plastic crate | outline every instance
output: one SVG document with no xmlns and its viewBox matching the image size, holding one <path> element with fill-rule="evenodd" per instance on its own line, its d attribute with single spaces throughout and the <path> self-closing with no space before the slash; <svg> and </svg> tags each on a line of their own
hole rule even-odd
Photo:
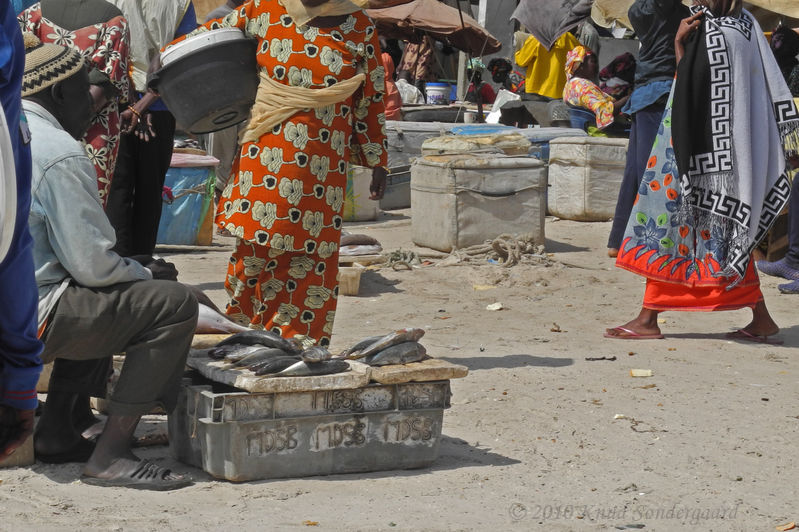
<svg viewBox="0 0 799 532">
<path fill-rule="evenodd" d="M 385 385 L 373 384 L 361 388 L 272 394 L 255 394 L 222 388 L 218 385 L 200 384 L 184 381 L 177 408 L 169 420 L 170 449 L 177 460 L 202 468 L 214 477 L 238 481 L 429 467 L 438 456 L 444 409 L 450 406 L 450 381 L 442 381 Z"/>
</svg>

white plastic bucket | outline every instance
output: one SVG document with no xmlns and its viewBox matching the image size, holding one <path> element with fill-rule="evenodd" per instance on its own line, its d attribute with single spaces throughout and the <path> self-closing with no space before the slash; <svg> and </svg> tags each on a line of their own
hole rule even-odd
<svg viewBox="0 0 799 532">
<path fill-rule="evenodd" d="M 427 98 L 427 104 L 442 104 L 444 105 L 449 104 L 449 98 L 451 89 L 449 84 L 445 83 L 427 83 L 425 87 Z"/>
</svg>

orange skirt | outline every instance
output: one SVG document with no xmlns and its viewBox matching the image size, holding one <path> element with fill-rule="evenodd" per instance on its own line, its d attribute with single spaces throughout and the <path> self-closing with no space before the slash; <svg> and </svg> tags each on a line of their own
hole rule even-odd
<svg viewBox="0 0 799 532">
<path fill-rule="evenodd" d="M 235 321 L 248 324 L 252 327 L 270 330 L 286 338 L 296 337 L 310 337 L 322 346 L 329 346 L 338 296 L 338 252 L 325 259 L 305 253 L 287 253 L 240 239 L 229 262 L 225 286 L 230 299 L 225 312 Z"/>
<path fill-rule="evenodd" d="M 736 287 L 728 290 L 725 285 L 687 285 L 667 282 L 648 278 L 644 295 L 643 308 L 661 311 L 715 311 L 734 310 L 742 308 L 751 308 L 764 299 L 760 288 L 759 279 L 754 267 L 754 261 L 750 261 L 749 266 L 744 277 Z"/>
</svg>

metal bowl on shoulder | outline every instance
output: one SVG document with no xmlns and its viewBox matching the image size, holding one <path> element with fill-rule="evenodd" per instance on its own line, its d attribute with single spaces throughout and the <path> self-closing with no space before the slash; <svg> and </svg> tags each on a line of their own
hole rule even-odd
<svg viewBox="0 0 799 532">
<path fill-rule="evenodd" d="M 161 56 L 162 68 L 153 75 L 149 83 L 161 96 L 181 128 L 194 134 L 207 133 L 223 129 L 241 122 L 248 118 L 258 88 L 258 69 L 256 59 L 256 42 L 246 37 L 237 28 L 225 28 L 202 33 L 187 39 L 163 52 Z"/>
</svg>

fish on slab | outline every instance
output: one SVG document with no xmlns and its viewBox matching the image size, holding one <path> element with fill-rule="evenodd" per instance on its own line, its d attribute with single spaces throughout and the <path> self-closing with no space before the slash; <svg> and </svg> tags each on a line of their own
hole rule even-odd
<svg viewBox="0 0 799 532">
<path fill-rule="evenodd" d="M 298 354 L 302 351 L 302 345 L 297 339 L 286 339 L 270 331 L 253 329 L 234 334 L 217 344 L 219 347 L 231 344 L 239 344 L 252 345 L 256 344 L 281 349 L 289 353 Z"/>
<path fill-rule="evenodd" d="M 403 364 L 420 361 L 426 358 L 426 348 L 417 342 L 404 342 L 389 347 L 365 358 L 364 362 L 372 366 L 379 366 Z"/>
<path fill-rule="evenodd" d="M 359 359 L 379 352 L 389 347 L 405 342 L 416 342 L 424 336 L 425 332 L 422 328 L 403 328 L 384 336 L 380 339 L 369 345 L 358 352 L 354 352 L 347 356 L 348 359 Z"/>
</svg>

